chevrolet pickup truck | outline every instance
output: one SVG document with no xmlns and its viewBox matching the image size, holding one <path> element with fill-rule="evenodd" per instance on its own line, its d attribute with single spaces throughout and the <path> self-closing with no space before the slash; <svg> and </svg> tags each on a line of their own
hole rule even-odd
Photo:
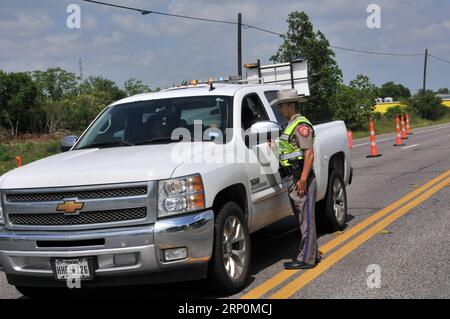
<svg viewBox="0 0 450 319">
<path fill-rule="evenodd" d="M 74 268 L 82 287 L 112 285 L 173 282 L 207 278 L 216 282 L 215 287 L 223 292 L 236 292 L 246 285 L 251 264 L 251 247 L 250 234 L 291 215 L 292 211 L 286 190 L 287 178 L 281 175 L 270 158 L 276 155 L 276 137 L 285 121 L 281 118 L 274 102 L 279 85 L 257 84 L 225 84 L 205 85 L 198 84 L 125 98 L 106 107 L 80 137 L 69 136 L 62 140 L 62 153 L 42 159 L 11 171 L 0 177 L 0 270 L 6 273 L 7 280 L 25 295 L 34 295 L 54 287 L 66 287 Z M 317 193 L 319 226 L 330 231 L 342 229 L 345 225 L 347 212 L 346 186 L 351 183 L 351 159 L 344 121 L 336 121 L 313 126 L 316 135 L 314 168 L 318 184 Z"/>
</svg>

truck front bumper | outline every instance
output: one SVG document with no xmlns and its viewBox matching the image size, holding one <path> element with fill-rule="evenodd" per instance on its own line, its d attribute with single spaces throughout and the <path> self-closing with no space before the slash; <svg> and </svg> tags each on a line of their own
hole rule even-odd
<svg viewBox="0 0 450 319">
<path fill-rule="evenodd" d="M 55 280 L 50 260 L 56 258 L 94 257 L 95 262 L 94 271 L 94 280 L 82 282 L 87 286 L 169 282 L 198 279 L 206 277 L 208 260 L 211 258 L 214 232 L 214 214 L 212 209 L 198 213 L 180 216 L 159 220 L 152 225 L 102 230 L 93 230 L 74 232 L 40 232 L 10 231 L 0 227 L 0 270 L 5 272 L 10 284 L 28 286 L 66 286 L 65 282 Z M 166 261 L 164 254 L 165 250 L 175 248 L 187 248 L 187 257 L 179 260 L 171 261 Z"/>
</svg>

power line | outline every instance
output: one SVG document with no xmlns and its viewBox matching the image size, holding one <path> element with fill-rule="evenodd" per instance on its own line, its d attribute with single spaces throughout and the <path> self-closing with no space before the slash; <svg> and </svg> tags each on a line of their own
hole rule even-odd
<svg viewBox="0 0 450 319">
<path fill-rule="evenodd" d="M 431 54 L 428 54 L 429 56 L 433 58 L 442 62 L 450 64 L 450 60 L 449 60 L 435 56 Z"/>
<path fill-rule="evenodd" d="M 238 22 L 205 18 L 190 16 L 186 15 L 172 14 L 169 13 L 142 9 L 131 7 L 113 4 L 100 1 L 90 0 L 82 0 L 82 1 L 113 7 L 129 10 L 140 12 L 142 15 L 153 14 L 167 16 L 186 19 L 215 23 L 227 24 L 234 25 L 238 25 Z M 337 46 L 330 46 L 333 48 L 347 51 L 360 53 L 381 55 L 398 56 L 415 56 L 424 55 L 421 53 L 391 53 L 362 50 L 343 47 Z M 285 38 L 284 34 L 273 31 L 263 28 L 248 24 L 242 23 L 242 26 L 247 29 L 252 29 L 256 30 L 281 37 Z"/>
<path fill-rule="evenodd" d="M 109 3 L 100 1 L 92 0 L 81 0 L 81 1 L 103 5 L 113 7 L 129 10 L 135 11 L 140 13 L 144 15 L 152 14 L 194 20 L 215 23 L 234 25 L 238 25 L 239 23 L 234 21 L 230 21 L 207 18 L 184 15 L 162 12 L 131 7 Z M 384 52 L 365 50 L 356 49 L 344 47 L 340 46 L 330 45 L 330 47 L 335 49 L 358 53 L 378 55 L 391 56 L 423 56 L 423 53 L 404 53 Z M 242 26 L 246 29 L 252 29 L 285 38 L 284 34 L 267 29 L 248 24 L 242 23 Z M 450 63 L 450 61 L 445 59 L 434 56 L 430 54 L 430 56 L 443 62 Z"/>
<path fill-rule="evenodd" d="M 276 35 L 280 37 L 285 37 L 285 35 L 277 32 L 262 28 L 247 24 L 243 24 L 244 27 L 248 29 L 253 29 L 264 32 L 271 34 Z"/>
<path fill-rule="evenodd" d="M 129 10 L 135 11 L 139 12 L 144 15 L 152 13 L 152 11 L 135 8 L 126 6 L 118 5 L 115 4 L 98 1 L 90 0 L 80 0 L 83 1 L 98 4 L 107 6 L 119 8 Z"/>
<path fill-rule="evenodd" d="M 421 56 L 424 54 L 422 53 L 394 53 L 382 52 L 363 50 L 355 49 L 337 46 L 331 45 L 329 46 L 333 48 L 352 52 L 368 54 L 380 55 L 393 56 Z"/>
<path fill-rule="evenodd" d="M 186 19 L 208 22 L 226 24 L 237 25 L 238 23 L 234 21 L 230 21 L 222 20 L 207 18 L 191 16 L 186 15 L 174 14 L 163 12 L 156 11 L 152 10 L 148 10 L 131 7 L 113 4 L 100 1 L 88 0 L 80 0 L 83 1 L 113 7 L 129 10 L 140 12 L 141 14 L 146 15 L 151 14 L 167 16 Z M 261 31 L 268 32 L 275 34 L 280 35 L 280 34 L 254 26 L 245 24 L 246 27 L 256 29 Z"/>
</svg>

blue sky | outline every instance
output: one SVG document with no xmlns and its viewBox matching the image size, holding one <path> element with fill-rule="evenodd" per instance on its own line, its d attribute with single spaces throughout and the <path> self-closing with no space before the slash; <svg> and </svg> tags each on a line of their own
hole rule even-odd
<svg viewBox="0 0 450 319">
<path fill-rule="evenodd" d="M 186 79 L 216 77 L 236 74 L 236 26 L 213 24 L 153 15 L 142 16 L 138 13 L 103 7 L 76 0 L 0 0 L 0 69 L 8 71 L 28 71 L 59 66 L 78 74 L 78 58 L 83 58 L 84 76 L 101 75 L 115 81 L 120 85 L 130 77 L 138 78 L 151 87 L 166 87 Z M 227 20 L 236 20 L 238 11 L 243 13 L 243 22 L 283 33 L 287 28 L 286 20 L 289 12 L 303 10 L 308 13 L 316 29 L 323 31 L 332 44 L 357 49 L 390 52 L 423 52 L 427 47 L 432 54 L 450 60 L 450 0 L 301 0 L 295 1 L 251 0 L 246 1 L 188 0 L 153 1 L 149 0 L 103 0 L 112 3 L 129 5 L 151 10 Z M 392 80 L 406 85 L 414 92 L 422 85 L 423 57 L 397 57 L 359 54 L 336 50 L 336 59 L 344 74 L 344 81 L 348 82 L 359 74 L 366 74 L 377 85 Z M 265 63 L 275 53 L 282 40 L 278 37 L 246 28 L 243 33 L 243 62 L 252 62 L 259 58 Z M 430 58 L 428 78 L 428 88 L 450 87 L 450 65 Z M 81 29 L 66 28 L 67 6 L 73 3 L 81 6 Z M 370 29 L 366 26 L 367 6 L 374 3 L 381 7 L 381 29 Z"/>
</svg>

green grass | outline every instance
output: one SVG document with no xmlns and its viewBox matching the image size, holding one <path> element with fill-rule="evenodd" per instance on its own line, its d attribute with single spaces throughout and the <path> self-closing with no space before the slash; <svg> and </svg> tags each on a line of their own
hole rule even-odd
<svg viewBox="0 0 450 319">
<path fill-rule="evenodd" d="M 437 121 L 426 120 L 419 117 L 410 117 L 410 123 L 412 132 L 416 128 L 424 127 L 434 125 L 448 123 L 450 122 L 450 113 L 449 113 Z M 395 119 L 380 118 L 382 119 L 374 119 L 374 125 L 375 131 L 377 135 L 381 134 L 386 133 L 396 132 L 396 124 Z M 353 131 L 353 139 L 361 138 L 370 136 L 370 132 L 368 131 Z"/>
<path fill-rule="evenodd" d="M 0 144 L 0 176 L 5 173 L 17 167 L 16 155 L 22 157 L 22 164 L 24 165 L 51 155 L 58 153 L 60 149 L 60 137 L 51 137 L 50 139 L 43 141 L 36 141 L 32 140 L 28 141 L 13 141 L 7 144 Z"/>
</svg>

